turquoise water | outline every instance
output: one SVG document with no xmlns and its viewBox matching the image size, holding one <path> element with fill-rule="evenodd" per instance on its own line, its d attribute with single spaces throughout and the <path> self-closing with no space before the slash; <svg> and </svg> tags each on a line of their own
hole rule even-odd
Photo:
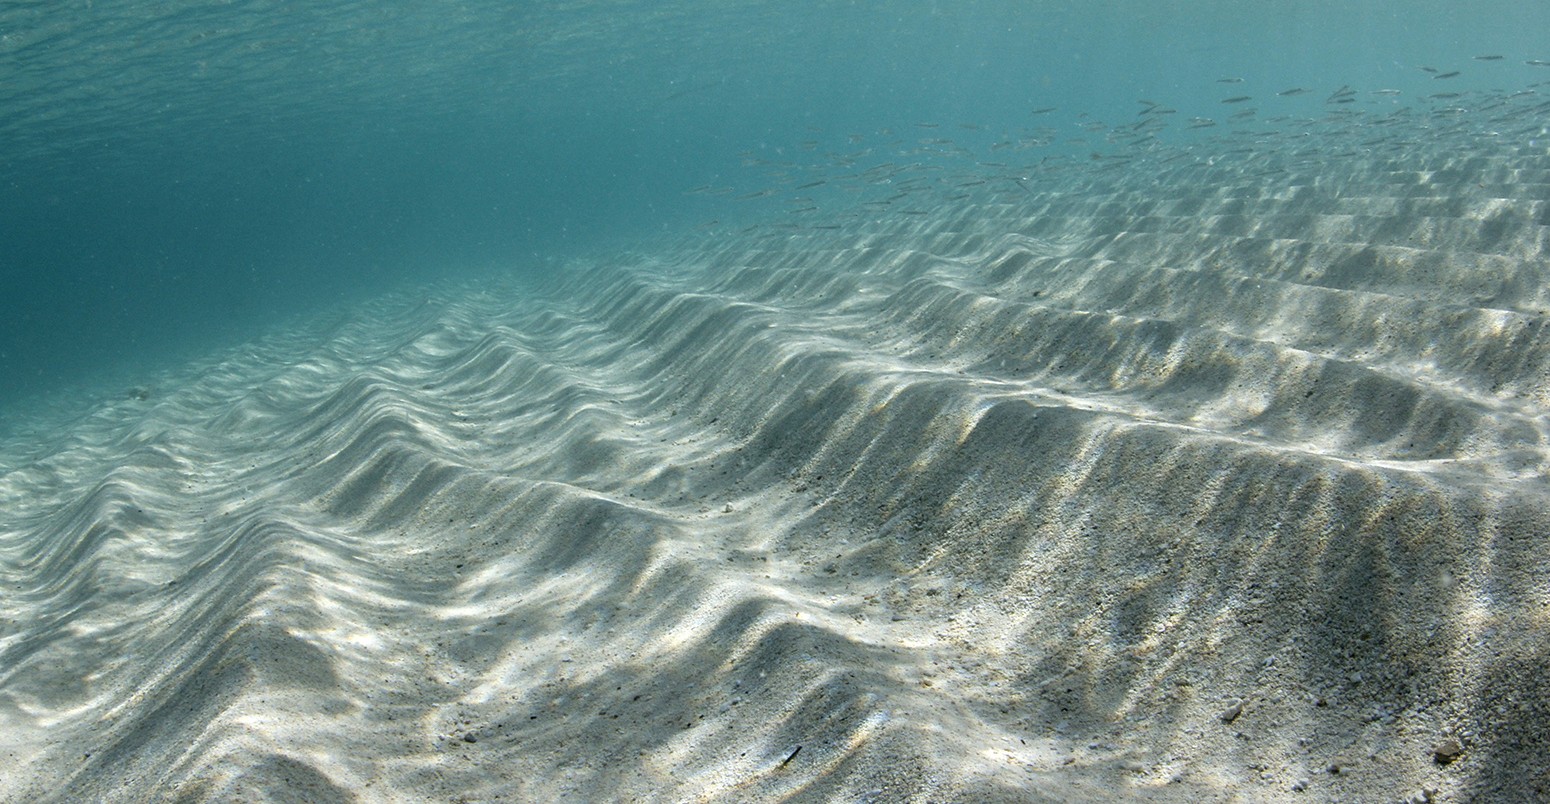
<svg viewBox="0 0 1550 804">
<path fill-rule="evenodd" d="M 1550 801 L 1550 417 L 1550 6 L 1534 3 L 1090 2 L 361 2 L 0 2 L 0 801 L 295 800 L 809 800 Z"/>
<path fill-rule="evenodd" d="M 136 372 L 258 334 L 289 316 L 376 294 L 397 284 L 472 271 L 554 272 L 569 255 L 635 248 L 663 234 L 732 228 L 783 214 L 792 188 L 839 172 L 833 154 L 858 153 L 859 169 L 887 160 L 984 157 L 1011 142 L 1022 158 L 1111 156 L 1159 142 L 1224 135 L 1234 125 L 1298 132 L 1296 121 L 1325 117 L 1342 86 L 1358 91 L 1351 106 L 1376 113 L 1449 103 L 1448 93 L 1546 92 L 1550 6 L 1542 3 L 1204 2 L 496 2 L 49 2 L 0 2 L 0 404 L 102 382 L 129 382 Z M 1118 141 L 1109 132 L 1132 124 L 1150 103 L 1176 110 L 1165 122 Z M 925 138 L 932 154 L 887 155 Z M 820 197 L 819 216 L 840 202 Z"/>
</svg>

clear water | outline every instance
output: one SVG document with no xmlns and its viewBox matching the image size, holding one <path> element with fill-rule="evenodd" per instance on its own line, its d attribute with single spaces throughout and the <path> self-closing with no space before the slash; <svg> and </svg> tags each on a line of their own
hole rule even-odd
<svg viewBox="0 0 1550 804">
<path fill-rule="evenodd" d="M 1548 78 L 1550 5 L 1519 0 L 1472 2 L 1275 1 L 1143 2 L 633 0 L 405 2 L 34 0 L 0 7 L 0 405 L 123 376 L 261 332 L 291 315 L 370 295 L 396 284 L 479 270 L 554 272 L 568 255 L 632 248 L 657 236 L 775 214 L 751 193 L 807 174 L 790 166 L 845 147 L 876 148 L 896 131 L 913 140 L 925 133 L 981 151 L 998 140 L 1045 137 L 1052 152 L 1114 148 L 1088 131 L 1136 119 L 1142 99 L 1178 110 L 1162 137 L 1206 136 L 1183 123 L 1254 107 L 1260 121 L 1323 115 L 1331 93 L 1349 85 L 1367 107 L 1417 105 L 1440 91 L 1517 90 Z"/>
</svg>

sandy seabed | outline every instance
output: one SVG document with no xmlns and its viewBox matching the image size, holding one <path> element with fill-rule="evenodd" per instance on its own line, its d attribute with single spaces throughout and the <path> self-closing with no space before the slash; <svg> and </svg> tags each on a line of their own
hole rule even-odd
<svg viewBox="0 0 1550 804">
<path fill-rule="evenodd" d="M 7 801 L 302 800 L 1384 801 L 1529 800 L 1550 796 L 1550 495 L 1545 479 L 1550 405 L 1550 159 L 1541 147 L 1488 158 L 1366 161 L 1265 180 L 1224 169 L 1189 181 L 1093 178 L 1018 196 L 975 196 L 921 215 L 849 219 L 837 229 L 758 229 L 580 265 L 542 287 L 516 280 L 403 293 L 171 374 L 58 427 L 16 434 L 0 450 L 0 798 Z"/>
</svg>

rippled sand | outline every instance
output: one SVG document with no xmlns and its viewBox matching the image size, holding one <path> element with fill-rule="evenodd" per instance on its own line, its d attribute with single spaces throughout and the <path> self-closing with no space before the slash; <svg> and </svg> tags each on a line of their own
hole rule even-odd
<svg viewBox="0 0 1550 804">
<path fill-rule="evenodd" d="M 1141 174 L 935 206 L 930 215 L 854 218 L 835 230 L 767 230 L 689 241 L 573 268 L 561 282 L 448 287 L 397 296 L 168 376 L 54 430 L 13 437 L 0 451 L 0 796 L 7 800 L 770 800 L 1399 800 L 1408 797 L 1527 799 L 1550 791 L 1550 498 L 1545 481 L 1550 380 L 1550 161 L 1542 147 L 1471 159 L 1347 160 L 1314 176 L 1203 170 L 1164 184 Z"/>
</svg>

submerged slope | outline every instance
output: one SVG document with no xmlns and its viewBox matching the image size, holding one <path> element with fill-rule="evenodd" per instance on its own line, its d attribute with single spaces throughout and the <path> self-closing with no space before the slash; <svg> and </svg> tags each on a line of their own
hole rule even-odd
<svg viewBox="0 0 1550 804">
<path fill-rule="evenodd" d="M 1490 157 L 1344 155 L 1336 166 L 1297 163 L 1268 177 L 1252 162 L 1069 174 L 1034 188 L 1008 185 L 809 229 L 782 227 L 679 243 L 577 270 L 557 284 L 446 288 L 396 298 L 191 369 L 69 425 L 7 445 L 0 460 L 0 750 L 5 800 L 510 798 L 1108 799 L 1115 792 L 1161 800 L 1399 795 L 1525 796 L 1550 789 L 1550 627 L 1546 287 L 1550 162 L 1543 148 L 1502 148 Z M 1434 755 L 1450 739 L 1464 752 L 1448 765 Z"/>
</svg>

